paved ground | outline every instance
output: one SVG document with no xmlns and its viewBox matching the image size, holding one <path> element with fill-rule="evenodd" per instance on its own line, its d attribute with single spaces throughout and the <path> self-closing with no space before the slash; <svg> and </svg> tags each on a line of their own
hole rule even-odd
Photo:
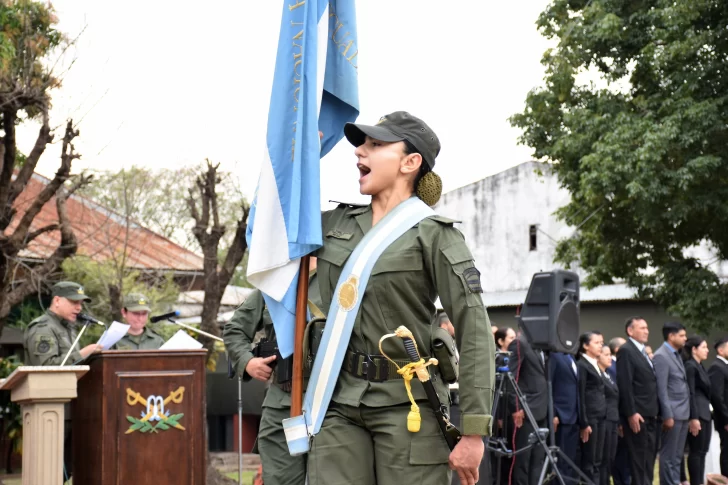
<svg viewBox="0 0 728 485">
<path fill-rule="evenodd" d="M 210 453 L 212 463 L 220 472 L 237 481 L 238 475 L 238 453 Z M 260 462 L 259 456 L 254 454 L 243 454 L 243 485 L 252 485 L 252 481 Z M 0 472 L 0 485 L 22 485 L 21 474 L 6 475 Z M 65 485 L 73 485 L 70 481 Z"/>
</svg>

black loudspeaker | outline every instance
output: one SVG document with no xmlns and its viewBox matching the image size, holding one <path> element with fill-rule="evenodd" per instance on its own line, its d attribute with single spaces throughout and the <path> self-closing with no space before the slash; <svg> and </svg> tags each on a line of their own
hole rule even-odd
<svg viewBox="0 0 728 485">
<path fill-rule="evenodd" d="M 549 272 L 536 273 L 533 278 L 519 316 L 519 323 L 529 342 L 535 349 L 567 353 L 574 353 L 578 350 L 579 330 L 580 287 L 578 274 L 563 270 L 554 270 Z"/>
</svg>

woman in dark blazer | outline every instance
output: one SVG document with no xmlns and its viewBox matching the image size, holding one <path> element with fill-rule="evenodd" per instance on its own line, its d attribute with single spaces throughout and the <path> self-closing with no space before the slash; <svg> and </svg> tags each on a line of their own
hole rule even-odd
<svg viewBox="0 0 728 485">
<path fill-rule="evenodd" d="M 600 473 L 602 457 L 604 453 L 605 423 L 606 417 L 605 382 L 597 360 L 602 352 L 603 344 L 603 336 L 597 332 L 588 332 L 580 336 L 580 350 L 581 354 L 577 365 L 579 378 L 579 414 L 581 442 L 581 469 L 594 484 L 600 484 Z"/>
<path fill-rule="evenodd" d="M 691 409 L 687 442 L 689 449 L 687 465 L 691 485 L 701 485 L 704 481 L 706 456 L 709 448 L 712 433 L 710 404 L 711 388 L 710 379 L 701 362 L 708 358 L 709 349 L 706 340 L 698 335 L 688 339 L 683 349 L 684 364 L 691 397 L 690 403 Z"/>
<path fill-rule="evenodd" d="M 606 369 L 616 364 L 612 361 L 611 350 L 606 344 L 603 348 L 598 360 L 599 366 L 602 372 L 605 383 L 605 393 L 606 411 L 603 454 L 602 456 L 600 474 L 600 485 L 610 485 L 610 478 L 617 450 L 619 419 L 619 391 L 616 382 L 612 380 Z"/>
</svg>

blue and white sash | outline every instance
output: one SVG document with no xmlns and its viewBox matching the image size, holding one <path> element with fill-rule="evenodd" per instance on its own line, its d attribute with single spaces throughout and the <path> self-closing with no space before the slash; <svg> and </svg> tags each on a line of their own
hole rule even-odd
<svg viewBox="0 0 728 485">
<path fill-rule="evenodd" d="M 436 213 L 418 198 L 412 197 L 401 203 L 370 230 L 359 243 L 347 261 L 339 278 L 317 355 L 316 355 L 303 404 L 303 415 L 283 420 L 283 425 L 290 454 L 295 456 L 306 453 L 310 450 L 310 439 L 319 432 L 335 387 L 362 299 L 373 267 L 386 248 L 416 224 L 426 218 Z"/>
</svg>

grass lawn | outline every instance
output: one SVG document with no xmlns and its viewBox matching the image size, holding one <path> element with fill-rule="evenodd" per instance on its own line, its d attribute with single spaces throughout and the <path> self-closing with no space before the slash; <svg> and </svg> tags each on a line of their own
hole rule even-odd
<svg viewBox="0 0 728 485">
<path fill-rule="evenodd" d="M 242 483 L 245 485 L 252 485 L 255 475 L 256 471 L 243 471 Z M 234 479 L 237 483 L 238 479 L 238 472 L 227 473 L 226 477 Z"/>
</svg>

